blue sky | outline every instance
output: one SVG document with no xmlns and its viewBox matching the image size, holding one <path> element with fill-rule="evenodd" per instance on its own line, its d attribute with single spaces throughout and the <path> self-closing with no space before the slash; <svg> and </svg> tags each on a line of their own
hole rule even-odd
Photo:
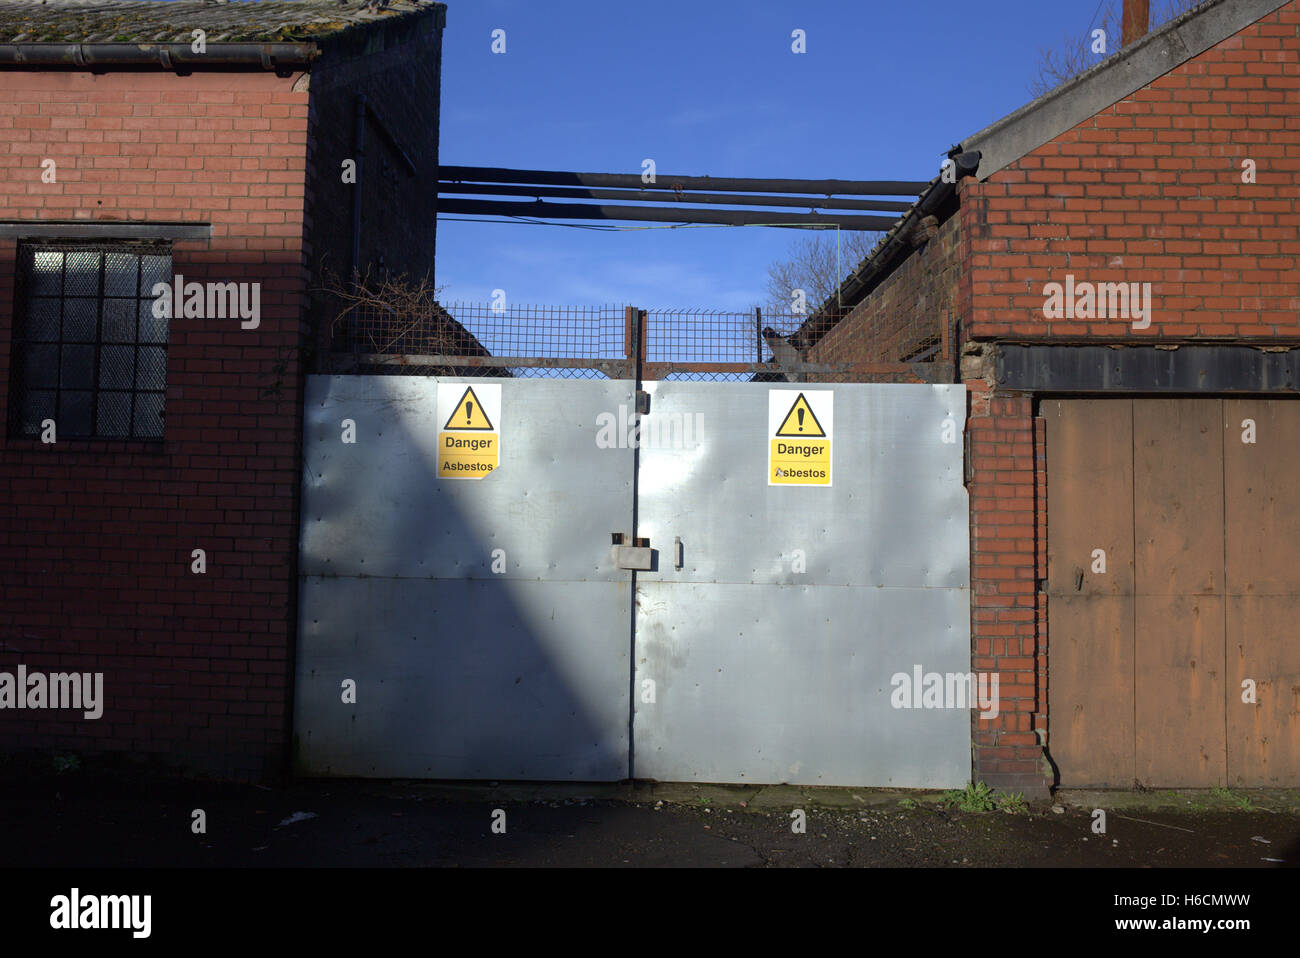
<svg viewBox="0 0 1300 958">
<path fill-rule="evenodd" d="M 591 0 L 448 0 L 442 81 L 440 162 L 452 165 L 640 173 L 643 158 L 654 158 L 659 175 L 927 180 L 936 174 L 948 147 L 1029 101 L 1040 47 L 1059 47 L 1065 35 L 1085 32 L 1097 8 L 1097 0 L 995 0 L 982 6 L 942 0 L 917 3 L 858 0 L 779 2 L 764 0 L 665 0 L 638 4 Z M 505 289 L 509 304 L 637 306 L 743 310 L 764 302 L 767 265 L 783 257 L 798 233 L 786 229 L 722 227 L 601 232 L 562 226 L 458 222 L 442 216 L 438 228 L 437 277 L 445 301 L 488 301 L 494 288 Z M 506 30 L 506 53 L 491 53 L 492 30 Z M 807 53 L 791 52 L 791 31 L 806 31 Z"/>
</svg>

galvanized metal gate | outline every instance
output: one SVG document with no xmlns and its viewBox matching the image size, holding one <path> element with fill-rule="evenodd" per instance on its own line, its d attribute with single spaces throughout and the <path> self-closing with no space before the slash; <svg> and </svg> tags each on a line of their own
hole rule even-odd
<svg viewBox="0 0 1300 958">
<path fill-rule="evenodd" d="M 298 770 L 313 775 L 487 779 L 736 781 L 929 787 L 961 785 L 969 778 L 970 708 L 895 708 L 895 676 L 969 672 L 967 507 L 961 474 L 961 386 L 848 384 L 807 387 L 834 390 L 833 484 L 825 488 L 768 485 L 768 390 L 799 392 L 799 386 L 667 381 L 642 384 L 651 409 L 635 434 L 637 392 L 633 380 L 501 380 L 499 468 L 477 482 L 437 478 L 438 383 L 483 384 L 483 379 L 312 375 L 308 377 L 295 739 Z M 617 567 L 611 535 L 648 539 L 654 567 L 635 571 Z M 347 419 L 356 441 L 343 442 Z"/>
<path fill-rule="evenodd" d="M 390 309 L 352 316 L 340 371 L 379 366 L 409 375 L 309 376 L 306 400 L 295 743 L 297 767 L 303 774 L 460 779 L 680 780 L 948 787 L 966 783 L 970 770 L 968 511 L 962 476 L 964 389 L 950 384 L 953 367 L 949 321 L 890 325 L 869 337 L 831 336 L 832 348 L 812 345 L 825 331 L 824 317 L 597 309 L 550 312 L 457 304 L 413 324 Z M 824 416 L 827 435 L 802 447 L 814 469 L 791 468 L 774 437 L 816 435 Z M 453 425 L 500 441 L 463 443 L 456 469 L 438 461 Z M 787 485 L 820 471 L 819 486 Z M 921 692 L 942 684 L 955 701 Z"/>
</svg>

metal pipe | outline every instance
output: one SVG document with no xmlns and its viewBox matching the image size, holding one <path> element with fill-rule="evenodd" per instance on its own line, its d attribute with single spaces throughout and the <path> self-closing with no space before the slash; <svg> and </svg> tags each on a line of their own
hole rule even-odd
<svg viewBox="0 0 1300 958">
<path fill-rule="evenodd" d="M 654 183 L 644 183 L 640 174 L 610 174 L 454 166 L 441 166 L 439 178 L 443 181 L 478 182 L 600 187 L 675 191 L 691 189 L 729 192 L 746 191 L 827 195 L 832 194 L 917 196 L 931 185 L 924 181 L 873 181 L 727 178 L 698 177 L 658 174 Z"/>
<path fill-rule="evenodd" d="M 531 203 L 444 199 L 440 197 L 438 212 L 478 215 L 520 216 L 554 219 L 611 220 L 734 225 L 777 225 L 782 226 L 810 224 L 859 230 L 884 230 L 894 225 L 896 218 L 884 216 L 842 215 L 832 213 L 814 214 L 744 210 L 715 210 L 684 208 L 646 207 L 546 203 L 541 201 Z"/>
<path fill-rule="evenodd" d="M 195 53 L 189 43 L 140 44 L 128 43 L 0 43 L 0 69 L 58 69 L 81 70 L 98 73 L 114 70 L 138 70 L 157 69 L 183 73 L 212 69 L 237 70 L 266 70 L 286 74 L 306 69 L 321 52 L 315 43 L 208 43 L 206 53 Z"/>
<path fill-rule="evenodd" d="M 915 203 L 902 201 L 846 199 L 821 197 L 771 196 L 750 194 L 674 193 L 669 196 L 637 190 L 591 189 L 526 185 L 512 185 L 451 183 L 439 182 L 439 194 L 524 196 L 586 199 L 609 199 L 642 202 L 662 202 L 669 199 L 689 204 L 737 205 L 873 211 L 890 211 L 907 212 Z"/>
</svg>

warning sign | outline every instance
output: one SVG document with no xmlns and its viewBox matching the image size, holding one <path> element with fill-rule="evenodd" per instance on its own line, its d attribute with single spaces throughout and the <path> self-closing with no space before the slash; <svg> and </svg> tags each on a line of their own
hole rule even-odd
<svg viewBox="0 0 1300 958">
<path fill-rule="evenodd" d="M 776 436 L 800 438 L 825 437 L 826 434 L 808 402 L 805 394 L 800 393 L 776 432 Z"/>
<path fill-rule="evenodd" d="M 832 486 L 833 390 L 794 391 L 773 389 L 769 391 L 769 452 L 768 485 Z"/>
<path fill-rule="evenodd" d="M 438 414 L 444 425 L 438 435 L 437 471 L 439 477 L 445 479 L 482 479 L 498 468 L 501 436 L 496 424 L 500 423 L 501 385 L 486 383 L 475 386 L 452 383 L 438 383 Z"/>
<path fill-rule="evenodd" d="M 485 412 L 482 404 L 472 387 L 467 387 L 444 425 L 444 430 L 474 430 L 493 431 L 494 427 Z"/>
</svg>

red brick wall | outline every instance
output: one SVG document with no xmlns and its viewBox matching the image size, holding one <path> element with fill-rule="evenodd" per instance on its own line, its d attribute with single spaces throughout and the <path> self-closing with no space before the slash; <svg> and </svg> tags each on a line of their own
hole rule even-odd
<svg viewBox="0 0 1300 958">
<path fill-rule="evenodd" d="M 974 285 L 967 315 L 970 337 L 1046 337 L 1093 341 L 1100 336 L 1148 341 L 1169 338 L 1300 338 L 1300 219 L 1296 205 L 1300 151 L 1300 6 L 1293 2 L 1058 137 L 963 193 L 963 208 L 978 225 L 971 239 L 970 269 Z M 1096 282 L 1151 282 L 1154 309 L 1151 327 L 1137 331 L 1125 320 L 1047 320 L 1043 314 L 1045 283 L 1063 282 L 1067 273 Z M 1257 163 L 1255 184 L 1242 183 L 1244 159 Z"/>
<path fill-rule="evenodd" d="M 106 706 L 98 722 L 64 712 L 0 711 L 0 737 L 11 747 L 128 752 L 223 775 L 258 778 L 281 769 L 288 738 L 294 625 L 299 374 L 293 350 L 299 338 L 306 278 L 302 245 L 307 94 L 271 74 L 59 73 L 8 72 L 0 108 L 0 218 L 211 222 L 212 243 L 186 242 L 174 248 L 174 270 L 188 279 L 261 283 L 261 326 L 245 331 L 236 320 L 172 318 L 169 338 L 164 438 L 160 442 L 61 440 L 55 445 L 0 436 L 0 670 L 103 671 Z M 5 241 L 0 256 L 0 423 L 8 400 L 15 244 Z M 41 162 L 46 156 L 57 161 L 57 184 L 41 184 Z M 207 550 L 207 575 L 190 573 L 191 549 Z"/>
<path fill-rule="evenodd" d="M 918 349 L 940 335 L 945 324 L 949 323 L 956 310 L 957 278 L 961 268 L 959 254 L 960 212 L 956 212 L 940 226 L 937 235 L 918 249 L 809 350 L 808 359 L 812 362 L 896 362 L 910 360 Z"/>
<path fill-rule="evenodd" d="M 1035 571 L 1037 564 L 1035 446 L 1029 397 L 996 395 L 985 383 L 970 383 L 967 445 L 973 471 L 970 481 L 973 670 L 999 674 L 1000 712 L 991 722 L 973 713 L 974 779 L 1011 791 L 1031 791 L 1042 788 L 1041 754 L 1032 719 L 1041 702 L 1037 670 L 1037 615 Z"/>
</svg>

